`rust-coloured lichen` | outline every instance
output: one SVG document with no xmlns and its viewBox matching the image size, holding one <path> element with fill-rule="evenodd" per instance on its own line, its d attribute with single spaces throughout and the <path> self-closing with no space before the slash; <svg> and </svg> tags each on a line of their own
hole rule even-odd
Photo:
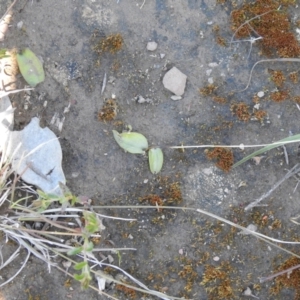
<svg viewBox="0 0 300 300">
<path fill-rule="evenodd" d="M 239 120 L 246 122 L 250 120 L 251 115 L 249 111 L 249 106 L 242 102 L 234 104 L 231 107 L 231 111 L 232 111 L 234 115 L 236 115 Z"/>
<path fill-rule="evenodd" d="M 281 102 L 285 101 L 288 97 L 289 95 L 288 91 L 284 90 L 280 91 L 276 91 L 271 93 L 270 96 L 271 100 L 273 100 L 275 102 Z"/>
<path fill-rule="evenodd" d="M 211 160 L 213 159 L 215 160 L 216 159 L 217 160 L 216 165 L 218 167 L 222 170 L 226 172 L 228 172 L 230 171 L 232 167 L 234 162 L 233 153 L 231 149 L 224 148 L 220 147 L 216 147 L 211 150 L 207 150 L 206 153 L 207 158 Z"/>
<path fill-rule="evenodd" d="M 259 36 L 263 38 L 258 42 L 265 54 L 269 56 L 274 55 L 281 57 L 298 57 L 300 54 L 300 46 L 294 34 L 291 30 L 291 25 L 287 10 L 287 5 L 295 4 L 294 0 L 279 1 L 273 0 L 258 0 L 249 4 L 245 4 L 239 9 L 232 11 L 231 16 L 231 29 L 235 34 L 235 38 L 248 38 L 251 36 Z"/>
</svg>

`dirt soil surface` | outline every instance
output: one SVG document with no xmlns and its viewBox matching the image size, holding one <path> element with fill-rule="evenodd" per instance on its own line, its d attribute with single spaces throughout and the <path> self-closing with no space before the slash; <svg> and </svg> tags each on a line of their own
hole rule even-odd
<svg viewBox="0 0 300 300">
<path fill-rule="evenodd" d="M 239 234 L 238 230 L 199 213 L 183 210 L 127 209 L 104 209 L 109 205 L 129 205 L 154 204 L 158 200 L 167 205 L 200 208 L 244 226 L 255 224 L 259 232 L 278 239 L 299 241 L 299 226 L 289 220 L 300 212 L 297 178 L 290 178 L 262 202 L 264 206 L 245 212 L 244 207 L 268 191 L 299 161 L 298 144 L 286 145 L 290 165 L 287 165 L 282 146 L 264 154 L 259 164 L 251 160 L 225 173 L 206 157 L 205 149 L 173 150 L 168 146 L 215 144 L 230 145 L 270 143 L 298 133 L 300 112 L 292 98 L 300 94 L 299 86 L 288 80 L 290 73 L 299 71 L 300 63 L 266 63 L 258 65 L 254 72 L 250 87 L 244 92 L 234 93 L 246 86 L 251 68 L 256 61 L 266 58 L 259 49 L 259 42 L 235 42 L 229 45 L 232 35 L 230 19 L 231 12 L 242 5 L 244 1 L 189 0 L 185 1 L 157 0 L 71 0 L 65 1 L 21 0 L 15 4 L 12 21 L 1 48 L 29 48 L 43 59 L 46 77 L 30 94 L 20 93 L 10 97 L 15 108 L 15 130 L 21 130 L 35 115 L 40 118 L 41 126 L 47 126 L 59 136 L 63 152 L 63 166 L 68 186 L 74 194 L 89 196 L 95 205 L 103 205 L 103 214 L 138 219 L 134 223 L 104 219 L 105 230 L 99 247 L 112 247 L 104 242 L 111 240 L 116 247 L 136 248 L 136 251 L 122 251 L 120 266 L 152 289 L 163 291 L 170 295 L 187 299 L 252 299 L 242 294 L 248 286 L 259 299 L 300 299 L 295 289 L 285 288 L 273 294 L 274 280 L 259 284 L 259 277 L 270 275 L 291 256 L 249 235 Z M 41 299 L 107 299 L 93 290 L 81 291 L 78 283 L 55 268 L 49 272 L 46 264 L 32 256 L 27 266 L 17 278 L 0 290 L 0 299 L 10 300 Z M 147 156 L 125 153 L 114 140 L 112 130 L 123 131 L 129 124 L 134 131 L 144 134 L 151 145 L 161 146 L 164 153 L 164 167 L 159 175 L 150 174 Z M 172 94 L 162 84 L 163 75 L 174 66 L 187 75 L 187 83 L 182 100 L 171 100 Z M 270 75 L 273 70 L 281 70 L 286 78 L 285 86 L 289 91 L 288 100 L 278 103 L 269 99 L 276 86 Z M 99 120 L 99 112 L 108 100 L 114 98 L 117 114 L 113 120 Z M 300 8 L 296 5 L 287 8 L 292 32 L 298 34 Z M 1 271 L 1 281 L 7 279 L 17 271 L 25 256 L 25 250 L 13 264 Z M 105 291 L 119 299 L 134 299 L 134 293 L 112 287 Z M 240 101 L 245 103 L 250 115 L 248 122 L 237 117 Z M 233 149 L 234 161 L 238 161 L 253 150 Z M 4 254 L 10 254 L 16 245 L 3 241 Z M 4 14 L 11 1 L 0 0 L 0 16 Z M 156 51 L 149 51 L 145 48 L 150 40 L 158 44 Z M 254 111 L 267 111 L 261 121 L 254 117 Z M 299 254 L 299 246 L 281 245 Z M 25 81 L 18 74 L 18 88 L 24 87 Z M 137 294 L 135 299 L 155 299 L 150 296 Z M 100 47 L 110 39 L 111 51 Z M 254 96 L 263 91 L 265 95 L 253 102 Z M 115 264 L 119 265 L 118 255 L 111 253 Z M 102 88 L 105 75 L 107 83 L 103 92 Z M 140 103 L 141 96 L 148 101 Z M 112 43 L 113 36 L 120 38 Z M 57 125 L 63 122 L 62 129 Z"/>
</svg>

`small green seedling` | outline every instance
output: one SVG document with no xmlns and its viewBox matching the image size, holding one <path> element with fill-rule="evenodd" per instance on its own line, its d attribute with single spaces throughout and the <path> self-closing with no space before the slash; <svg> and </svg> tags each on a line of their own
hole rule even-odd
<svg viewBox="0 0 300 300">
<path fill-rule="evenodd" d="M 149 159 L 149 163 L 150 171 L 154 174 L 156 174 L 160 172 L 162 168 L 163 164 L 163 153 L 161 149 L 157 147 L 150 149 L 148 155 Z"/>
<path fill-rule="evenodd" d="M 146 138 L 141 134 L 136 132 L 125 132 L 121 133 L 121 134 L 114 130 L 113 129 L 113 134 L 116 141 L 119 145 L 121 148 L 130 153 L 135 154 L 144 154 L 146 149 L 148 148 L 148 142 Z"/>
<path fill-rule="evenodd" d="M 130 131 L 121 133 L 121 134 L 114 130 L 113 129 L 113 134 L 116 141 L 121 148 L 130 153 L 137 154 L 145 154 L 145 150 L 149 152 L 149 164 L 150 170 L 153 174 L 157 174 L 161 171 L 163 164 L 163 154 L 162 150 L 158 147 L 153 147 L 148 150 L 148 142 L 145 136 L 139 133 Z"/>
<path fill-rule="evenodd" d="M 26 48 L 19 53 L 17 55 L 17 60 L 20 71 L 25 80 L 31 87 L 35 87 L 38 84 L 44 81 L 45 77 L 43 66 L 41 62 L 38 58 L 30 49 Z"/>
</svg>

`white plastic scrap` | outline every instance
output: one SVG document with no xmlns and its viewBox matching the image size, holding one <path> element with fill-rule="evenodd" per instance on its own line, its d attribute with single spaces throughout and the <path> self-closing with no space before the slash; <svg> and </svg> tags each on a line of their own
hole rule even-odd
<svg viewBox="0 0 300 300">
<path fill-rule="evenodd" d="M 65 184 L 66 180 L 61 166 L 62 158 L 62 152 L 60 144 L 55 134 L 48 128 L 40 128 L 38 118 L 33 118 L 29 124 L 21 131 L 12 131 L 13 119 L 13 111 L 8 97 L 3 97 L 0 101 L 0 149 L 7 160 L 11 159 L 12 168 L 25 181 L 36 186 L 47 193 L 61 194 L 59 186 L 59 182 Z"/>
</svg>

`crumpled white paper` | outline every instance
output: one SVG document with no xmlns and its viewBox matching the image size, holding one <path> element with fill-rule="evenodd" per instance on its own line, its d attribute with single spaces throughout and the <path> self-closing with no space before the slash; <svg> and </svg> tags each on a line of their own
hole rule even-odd
<svg viewBox="0 0 300 300">
<path fill-rule="evenodd" d="M 60 144 L 55 134 L 48 128 L 41 128 L 39 125 L 39 119 L 35 117 L 31 121 L 22 131 L 12 131 L 11 128 L 13 125 L 13 110 L 8 96 L 0 98 L 0 150 L 6 159 L 10 159 L 14 171 L 21 176 L 22 179 L 28 183 L 36 186 L 44 192 L 59 195 L 62 193 L 59 187 L 59 182 L 65 184 L 66 180 L 61 166 L 62 160 L 62 152 Z"/>
</svg>

